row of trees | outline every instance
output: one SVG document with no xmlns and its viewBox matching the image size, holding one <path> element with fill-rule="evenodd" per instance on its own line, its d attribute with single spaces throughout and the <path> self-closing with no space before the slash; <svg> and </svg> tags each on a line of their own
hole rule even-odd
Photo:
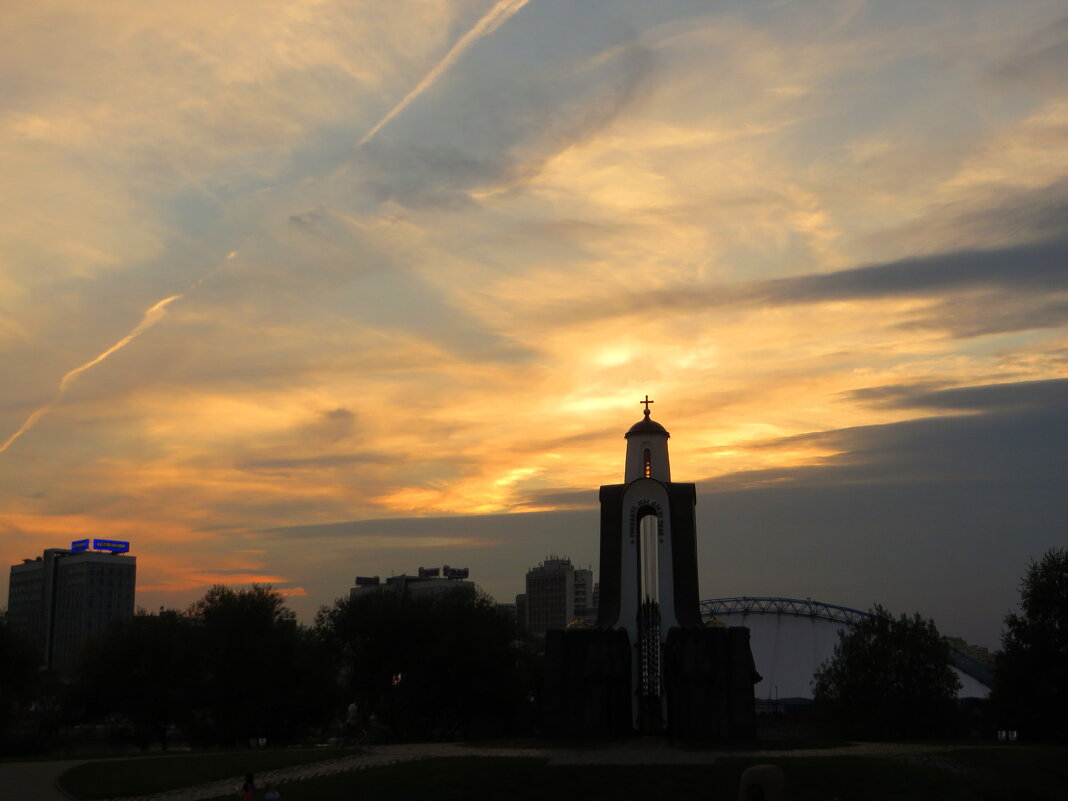
<svg viewBox="0 0 1068 801">
<path fill-rule="evenodd" d="M 90 647 L 73 682 L 62 684 L 36 670 L 30 651 L 16 642 L 0 616 L 0 748 L 40 749 L 63 725 L 104 722 L 123 725 L 132 740 L 143 747 L 158 742 L 166 749 L 172 730 L 194 745 L 231 745 L 262 737 L 276 743 L 342 730 L 352 710 L 360 710 L 348 728 L 376 728 L 390 737 L 428 739 L 498 735 L 533 728 L 530 698 L 536 683 L 537 660 L 515 637 L 513 621 L 499 613 L 486 595 L 460 589 L 432 599 L 379 591 L 323 608 L 312 626 L 299 625 L 280 592 L 260 585 L 240 591 L 217 585 L 187 610 L 138 615 L 115 627 Z M 932 622 L 917 615 L 896 617 L 879 607 L 842 635 L 832 658 L 815 676 L 814 693 L 820 718 L 846 737 L 907 738 L 949 734 L 958 682 L 948 666 L 948 648 Z M 1002 650 L 997 657 L 995 688 L 984 726 L 1019 730 L 1026 739 L 1068 739 L 1068 551 L 1055 549 L 1030 566 L 1022 582 L 1020 612 L 1007 617 Z"/>
<path fill-rule="evenodd" d="M 451 738 L 462 735 L 488 737 L 528 727 L 532 664 L 531 654 L 516 638 L 514 619 L 496 609 L 490 597 L 474 591 L 457 590 L 437 597 L 407 597 L 388 592 L 373 592 L 320 611 L 315 627 L 326 650 L 334 656 L 344 697 L 357 702 L 364 726 L 373 714 L 380 725 L 388 726 L 391 734 L 401 738 Z"/>
<path fill-rule="evenodd" d="M 937 736 L 951 732 L 959 717 L 954 701 L 960 683 L 948 665 L 949 649 L 932 622 L 917 615 L 895 617 L 878 605 L 869 616 L 841 634 L 832 659 L 817 672 L 813 685 L 817 712 L 822 722 L 846 737 L 888 739 Z M 989 708 L 981 721 L 985 728 L 1016 730 L 1028 740 L 1068 740 L 1068 551 L 1054 548 L 1029 566 L 1020 586 L 1021 610 L 1006 617 L 1002 650 L 997 654 L 994 685 Z"/>
<path fill-rule="evenodd" d="M 189 741 L 201 744 L 232 744 L 255 736 L 289 740 L 330 713 L 332 676 L 329 655 L 315 631 L 299 625 L 280 592 L 259 585 L 243 591 L 216 585 L 186 612 L 164 611 L 157 615 L 139 614 L 125 623 L 112 628 L 88 650 L 74 682 L 71 709 L 78 720 L 101 720 L 117 717 L 129 721 L 136 739 L 141 746 L 157 740 L 166 748 L 169 725 L 176 725 Z"/>
<path fill-rule="evenodd" d="M 194 745 L 232 745 L 263 737 L 276 744 L 339 731 L 351 704 L 361 712 L 357 727 L 366 728 L 372 718 L 393 737 L 420 738 L 508 732 L 523 720 L 525 692 L 522 651 L 515 641 L 512 621 L 497 611 L 489 597 L 463 588 L 436 598 L 420 598 L 389 592 L 372 593 L 322 609 L 313 626 L 299 625 L 281 593 L 263 585 L 237 590 L 217 585 L 189 609 L 143 613 L 115 626 L 86 650 L 80 669 L 70 684 L 56 684 L 15 659 L 0 658 L 0 736 L 5 730 L 24 747 L 42 747 L 63 724 L 119 722 L 140 747 L 159 742 L 166 749 L 172 730 Z M 13 644 L 0 653 L 28 653 Z M 8 682 L 8 673 L 17 674 L 17 681 Z"/>
</svg>

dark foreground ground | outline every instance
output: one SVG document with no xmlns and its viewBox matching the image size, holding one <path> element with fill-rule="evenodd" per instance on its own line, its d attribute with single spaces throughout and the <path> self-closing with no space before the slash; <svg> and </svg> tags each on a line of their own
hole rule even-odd
<svg viewBox="0 0 1068 801">
<path fill-rule="evenodd" d="M 1068 798 L 1068 748 L 1019 745 L 983 746 L 936 743 L 872 743 L 786 750 L 715 751 L 677 749 L 657 740 L 634 740 L 612 745 L 570 748 L 518 744 L 469 746 L 446 744 L 378 746 L 362 751 L 278 750 L 196 753 L 117 760 L 38 763 L 38 783 L 48 784 L 49 768 L 56 787 L 13 785 L 20 764 L 0 764 L 0 797 L 30 801 L 132 797 L 162 801 L 231 800 L 244 770 L 256 771 L 261 799 L 267 782 L 275 783 L 285 801 L 425 800 L 480 799 L 518 801 L 591 801 L 627 799 L 724 799 L 737 799 L 738 781 L 746 766 L 773 763 L 786 773 L 791 801 L 913 799 L 1014 801 Z"/>
</svg>

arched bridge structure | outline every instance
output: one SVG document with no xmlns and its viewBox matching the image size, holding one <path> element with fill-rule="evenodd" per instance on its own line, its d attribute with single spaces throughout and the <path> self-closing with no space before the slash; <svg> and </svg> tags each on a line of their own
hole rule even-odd
<svg viewBox="0 0 1068 801">
<path fill-rule="evenodd" d="M 869 617 L 872 613 L 847 607 L 806 599 L 798 599 L 779 597 L 743 597 L 709 599 L 700 602 L 700 611 L 702 618 L 735 616 L 764 615 L 789 616 L 826 621 L 830 623 L 849 626 L 864 618 Z M 965 675 L 973 679 L 988 690 L 992 687 L 993 679 L 991 668 L 963 651 L 950 645 L 950 664 Z"/>
</svg>

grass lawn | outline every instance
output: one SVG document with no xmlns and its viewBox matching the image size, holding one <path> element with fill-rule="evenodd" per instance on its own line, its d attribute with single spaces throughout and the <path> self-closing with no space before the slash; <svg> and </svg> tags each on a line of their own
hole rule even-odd
<svg viewBox="0 0 1068 801">
<path fill-rule="evenodd" d="M 170 756 L 149 756 L 118 760 L 95 760 L 75 767 L 60 776 L 59 783 L 65 791 L 76 798 L 88 801 L 116 796 L 146 794 L 233 777 L 237 785 L 246 771 L 258 772 L 335 758 L 356 753 L 353 749 L 323 748 L 301 749 L 258 749 L 177 754 Z"/>
<path fill-rule="evenodd" d="M 905 801 L 909 799 L 948 801 L 1024 801 L 1068 798 L 1068 749 L 1031 747 L 1015 749 L 973 749 L 897 757 L 851 757 L 787 758 L 774 760 L 786 771 L 793 801 L 824 799 L 887 801 Z M 752 760 L 736 760 L 740 766 L 752 764 Z"/>
<path fill-rule="evenodd" d="M 538 758 L 471 757 L 431 759 L 282 785 L 283 801 L 351 801 L 355 799 L 384 798 L 394 801 L 468 801 L 595 801 L 620 799 L 734 801 L 742 770 L 765 759 L 730 756 L 710 766 L 677 765 L 553 766 Z M 1002 750 L 979 749 L 894 759 L 887 757 L 791 757 L 773 760 L 786 772 L 791 801 L 1024 801 L 1068 798 L 1068 749 L 1020 748 Z"/>
<path fill-rule="evenodd" d="M 546 759 L 484 756 L 426 759 L 281 785 L 284 801 L 347 801 L 379 797 L 393 801 L 484 801 L 594 801 L 639 798 L 649 801 L 688 799 L 735 801 L 740 775 L 747 766 L 771 760 L 786 772 L 791 801 L 1020 801 L 1068 798 L 1068 747 L 1009 746 L 965 749 L 891 757 L 841 756 L 763 758 L 736 752 L 710 765 L 549 765 Z M 69 771 L 60 781 L 66 791 L 84 800 L 152 792 L 230 777 L 236 782 L 246 768 L 255 772 L 342 755 L 338 750 L 310 749 L 305 750 L 247 751 L 89 763 Z M 218 801 L 234 801 L 229 793 Z"/>
</svg>

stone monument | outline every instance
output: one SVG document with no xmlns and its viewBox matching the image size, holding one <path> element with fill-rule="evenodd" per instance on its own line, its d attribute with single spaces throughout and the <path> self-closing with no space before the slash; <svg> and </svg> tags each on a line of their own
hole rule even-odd
<svg viewBox="0 0 1068 801">
<path fill-rule="evenodd" d="M 600 487 L 600 610 L 594 627 L 578 625 L 546 634 L 545 724 L 549 733 L 575 738 L 617 736 L 637 733 L 667 736 L 684 741 L 748 739 L 754 735 L 753 684 L 760 679 L 754 668 L 747 628 L 705 626 L 700 618 L 695 516 L 696 498 L 695 484 L 671 481 L 667 429 L 651 419 L 647 394 L 643 419 L 629 429 L 623 483 Z"/>
</svg>

